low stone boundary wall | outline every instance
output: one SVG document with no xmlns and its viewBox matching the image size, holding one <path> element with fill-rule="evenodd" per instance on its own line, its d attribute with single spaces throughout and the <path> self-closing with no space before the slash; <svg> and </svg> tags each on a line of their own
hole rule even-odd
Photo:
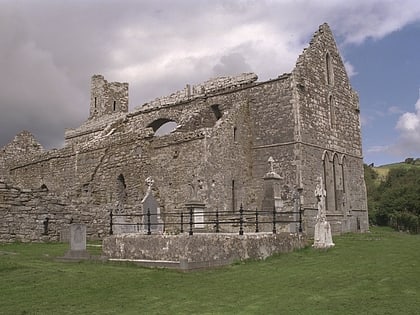
<svg viewBox="0 0 420 315">
<path fill-rule="evenodd" d="M 253 233 L 242 235 L 223 233 L 208 233 L 197 234 L 191 235 L 184 234 L 178 235 L 159 235 L 127 234 L 108 236 L 103 241 L 103 254 L 112 261 L 128 261 L 137 263 L 144 266 L 173 268 L 186 270 L 191 269 L 216 267 L 247 259 L 264 259 L 276 253 L 285 253 L 307 246 L 307 238 L 301 234 L 282 233 L 278 234 L 264 233 Z"/>
<path fill-rule="evenodd" d="M 87 235 L 88 239 L 99 239 L 109 232 L 108 214 L 107 210 L 100 206 L 96 207 L 80 203 L 76 205 L 72 205 L 69 199 L 55 194 L 42 187 L 37 189 L 23 189 L 11 186 L 0 179 L 0 243 L 11 242 L 34 242 L 69 241 L 69 228 L 71 223 L 87 223 Z"/>
</svg>

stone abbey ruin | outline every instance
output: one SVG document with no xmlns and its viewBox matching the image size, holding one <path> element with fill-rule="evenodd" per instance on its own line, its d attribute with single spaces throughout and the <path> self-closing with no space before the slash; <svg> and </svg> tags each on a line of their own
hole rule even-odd
<svg viewBox="0 0 420 315">
<path fill-rule="evenodd" d="M 91 83 L 90 116 L 80 127 L 66 130 L 64 148 L 45 151 L 29 132 L 19 133 L 12 142 L 0 149 L 0 241 L 34 241 L 59 240 L 72 222 L 86 224 L 88 238 L 104 238 L 110 234 L 110 214 L 146 214 L 142 201 L 150 189 L 158 205 L 159 215 L 165 233 L 180 233 L 178 226 L 166 224 L 171 220 L 169 214 L 186 212 L 187 205 L 192 202 L 202 205 L 206 212 L 222 211 L 235 214 L 241 207 L 255 211 L 273 210 L 279 214 L 295 209 L 298 200 L 302 229 L 309 237 L 313 236 L 317 210 L 317 200 L 314 193 L 319 177 L 324 180 L 326 216 L 334 234 L 368 230 L 366 193 L 363 172 L 358 96 L 351 86 L 333 36 L 327 24 L 323 24 L 314 35 L 309 45 L 298 58 L 295 67 L 291 72 L 264 82 L 258 82 L 256 74 L 248 73 L 233 77 L 222 77 L 210 80 L 147 103 L 133 111 L 128 112 L 128 83 L 108 82 L 100 75 L 93 75 Z M 157 136 L 156 131 L 167 122 L 175 123 L 177 128 L 166 134 Z M 207 232 L 214 228 L 203 214 L 199 228 Z M 296 224 L 278 225 L 280 231 L 296 232 Z M 145 180 L 153 181 L 153 185 L 146 186 Z"/>
</svg>

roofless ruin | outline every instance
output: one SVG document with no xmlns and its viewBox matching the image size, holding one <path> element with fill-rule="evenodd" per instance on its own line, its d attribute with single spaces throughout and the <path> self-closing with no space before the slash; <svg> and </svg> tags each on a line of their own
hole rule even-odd
<svg viewBox="0 0 420 315">
<path fill-rule="evenodd" d="M 277 232 L 300 233 L 313 236 L 317 210 L 317 198 L 314 192 L 321 176 L 325 192 L 326 217 L 334 234 L 368 230 L 367 202 L 363 173 L 358 95 L 351 86 L 329 26 L 324 23 L 314 35 L 309 45 L 298 58 L 293 71 L 261 83 L 253 73 L 213 79 L 197 85 L 188 85 L 182 90 L 147 103 L 128 112 L 128 83 L 108 82 L 102 75 L 93 75 L 91 83 L 90 115 L 82 126 L 65 131 L 65 147 L 45 152 L 29 132 L 22 132 L 0 151 L 0 241 L 20 241 L 60 240 L 73 222 L 86 224 L 88 238 L 103 238 L 112 233 L 133 232 L 148 233 L 148 209 L 153 233 L 176 234 L 192 232 L 237 232 L 241 226 L 244 233 L 255 232 L 255 216 L 260 222 L 259 230 L 272 232 L 273 214 Z M 188 209 L 195 209 L 191 220 Z"/>
</svg>

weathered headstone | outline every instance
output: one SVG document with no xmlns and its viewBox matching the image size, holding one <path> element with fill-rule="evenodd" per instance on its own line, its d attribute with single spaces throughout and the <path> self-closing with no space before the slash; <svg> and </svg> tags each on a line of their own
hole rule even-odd
<svg viewBox="0 0 420 315">
<path fill-rule="evenodd" d="M 123 203 L 119 201 L 117 201 L 113 209 L 114 213 L 113 220 L 113 233 L 115 234 L 132 233 L 138 232 L 137 229 L 136 224 L 131 221 L 126 220 L 130 217 L 126 215 L 126 210 Z"/>
<path fill-rule="evenodd" d="M 90 256 L 86 249 L 86 226 L 83 224 L 70 224 L 70 249 L 63 258 L 67 260 L 74 260 L 89 259 Z"/>
<path fill-rule="evenodd" d="M 314 238 L 314 242 L 313 247 L 319 249 L 324 249 L 329 248 L 335 246 L 332 240 L 331 228 L 329 223 L 327 220 L 326 215 L 325 202 L 326 192 L 323 186 L 323 181 L 321 176 L 319 182 L 316 187 L 315 191 L 315 195 L 317 199 L 318 213 L 316 219 L 315 231 Z"/>
<path fill-rule="evenodd" d="M 198 228 L 201 229 L 205 227 L 205 221 L 204 216 L 205 204 L 201 202 L 197 201 L 190 201 L 186 203 L 186 207 L 188 211 L 192 210 L 192 217 L 194 225 L 194 228 Z M 190 215 L 190 213 L 187 214 Z"/>
<path fill-rule="evenodd" d="M 154 183 L 153 178 L 149 177 L 145 180 L 148 187 L 146 194 L 142 201 L 143 211 L 143 223 L 144 231 L 149 231 L 149 225 L 151 232 L 163 232 L 163 223 L 160 217 L 160 208 L 158 203 L 156 199 L 153 194 L 152 187 Z"/>
<path fill-rule="evenodd" d="M 190 199 L 185 205 L 188 211 L 188 216 L 192 216 L 192 223 L 194 223 L 194 228 L 201 229 L 205 227 L 205 220 L 204 216 L 205 204 L 199 200 L 199 190 L 203 188 L 203 183 L 200 179 L 196 179 L 195 175 L 193 181 L 189 185 L 191 188 L 191 192 Z"/>
<path fill-rule="evenodd" d="M 280 187 L 281 176 L 274 171 L 274 159 L 270 156 L 268 160 L 269 166 L 270 164 L 270 169 L 268 173 L 266 173 L 263 179 L 264 181 L 264 192 L 262 203 L 262 211 L 272 212 L 275 208 L 277 212 L 281 208 L 282 204 L 281 198 Z"/>
</svg>

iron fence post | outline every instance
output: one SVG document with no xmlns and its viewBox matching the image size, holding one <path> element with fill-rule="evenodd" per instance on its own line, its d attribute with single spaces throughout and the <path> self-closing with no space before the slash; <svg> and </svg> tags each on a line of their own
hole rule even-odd
<svg viewBox="0 0 420 315">
<path fill-rule="evenodd" d="M 303 190 L 302 186 L 297 189 L 298 191 L 298 195 L 299 201 L 298 199 L 299 221 L 299 231 L 301 234 L 303 230 L 302 227 L 302 212 L 301 197 Z"/>
<path fill-rule="evenodd" d="M 189 226 L 190 224 L 189 231 L 189 235 L 193 235 L 193 209 L 191 206 L 189 209 L 189 217 L 190 215 L 189 222 Z"/>
<path fill-rule="evenodd" d="M 302 229 L 302 210 L 300 206 L 299 209 L 299 231 L 301 234 L 303 230 Z"/>
<path fill-rule="evenodd" d="M 243 208 L 242 204 L 241 204 L 239 212 L 240 212 L 240 222 L 239 235 L 243 235 Z"/>
<path fill-rule="evenodd" d="M 218 209 L 216 209 L 216 233 L 219 233 L 220 232 L 219 227 L 219 216 Z"/>
<path fill-rule="evenodd" d="M 180 216 L 181 224 L 181 228 L 180 232 L 183 233 L 184 232 L 183 225 L 183 212 L 181 212 L 181 218 Z"/>
<path fill-rule="evenodd" d="M 113 213 L 111 208 L 110 213 L 110 235 L 113 235 Z"/>
<path fill-rule="evenodd" d="M 276 209 L 277 208 L 273 207 L 273 229 L 272 233 L 275 234 L 276 234 Z"/>
<path fill-rule="evenodd" d="M 150 220 L 151 222 L 150 218 L 151 214 L 150 215 L 150 210 L 148 207 L 147 214 L 147 226 L 148 228 L 147 235 L 151 235 L 151 224 Z"/>
<path fill-rule="evenodd" d="M 256 227 L 255 232 L 257 233 L 259 232 L 259 228 L 258 215 L 258 209 L 256 209 L 255 213 L 255 217 Z"/>
</svg>

